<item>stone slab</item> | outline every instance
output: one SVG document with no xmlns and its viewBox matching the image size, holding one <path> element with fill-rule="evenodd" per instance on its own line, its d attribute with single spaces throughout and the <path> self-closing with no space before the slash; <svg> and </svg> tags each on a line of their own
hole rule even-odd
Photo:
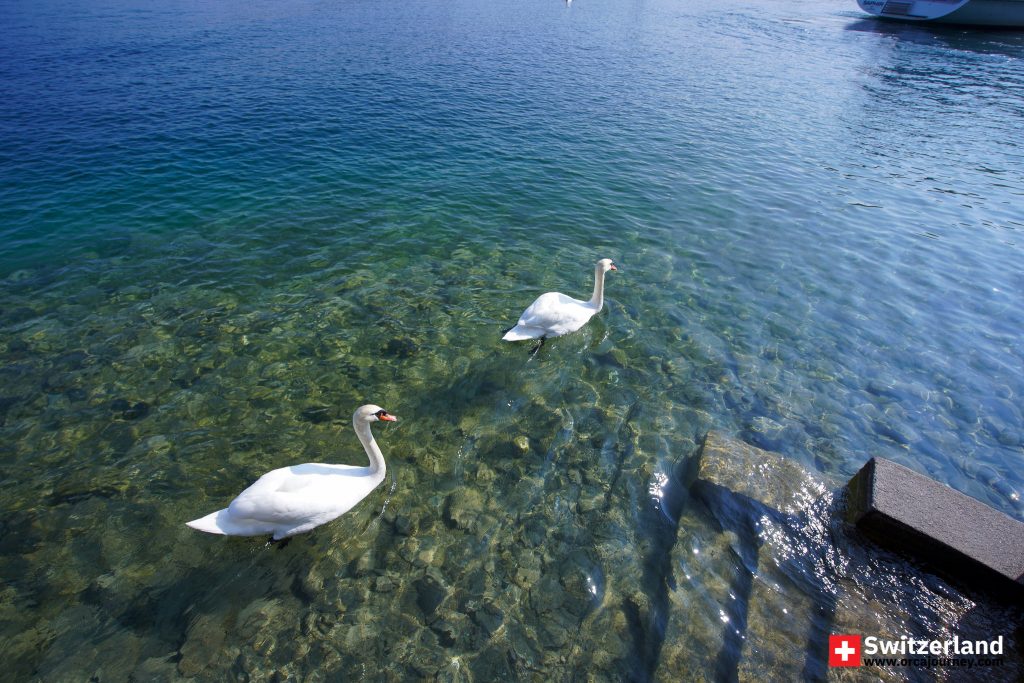
<svg viewBox="0 0 1024 683">
<path fill-rule="evenodd" d="M 873 458 L 849 481 L 847 519 L 873 540 L 888 548 L 920 558 L 942 571 L 978 588 L 993 589 L 1016 599 L 1024 599 L 1024 524 L 981 502 L 899 464 L 882 458 Z"/>
<path fill-rule="evenodd" d="M 830 489 L 828 483 L 818 476 L 810 473 L 798 464 L 777 454 L 753 446 L 715 431 L 709 431 L 705 438 L 699 454 L 698 481 L 713 484 L 777 510 L 790 514 L 801 512 Z"/>
</svg>

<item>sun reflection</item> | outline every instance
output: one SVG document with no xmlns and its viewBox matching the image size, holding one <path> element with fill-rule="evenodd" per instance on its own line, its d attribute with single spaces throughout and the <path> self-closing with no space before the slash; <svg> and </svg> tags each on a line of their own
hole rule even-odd
<svg viewBox="0 0 1024 683">
<path fill-rule="evenodd" d="M 657 472 L 653 476 L 652 480 L 649 485 L 649 495 L 659 501 L 663 499 L 665 490 L 669 482 L 669 478 L 667 474 L 661 472 Z"/>
</svg>

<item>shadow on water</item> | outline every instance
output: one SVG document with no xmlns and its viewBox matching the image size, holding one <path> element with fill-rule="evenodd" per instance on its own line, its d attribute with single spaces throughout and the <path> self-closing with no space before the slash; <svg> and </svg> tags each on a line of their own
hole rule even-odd
<svg viewBox="0 0 1024 683">
<path fill-rule="evenodd" d="M 701 481 L 696 488 L 697 494 L 708 507 L 721 530 L 734 533 L 738 543 L 732 548 L 737 561 L 735 573 L 727 591 L 736 598 L 728 610 L 728 620 L 723 628 L 723 646 L 715 661 L 716 680 L 739 680 L 740 667 L 748 637 L 747 631 L 755 578 L 763 564 L 771 558 L 761 558 L 764 543 L 762 536 L 764 527 L 770 523 L 800 534 L 808 524 L 807 515 L 787 515 L 754 499 L 709 482 Z M 826 591 L 817 590 L 815 597 L 813 614 L 823 617 L 814 619 L 808 632 L 805 650 L 808 654 L 801 675 L 801 680 L 822 680 L 826 672 L 822 662 L 809 653 L 825 652 L 835 609 L 835 596 Z M 797 568 L 796 576 L 803 572 Z"/>
<path fill-rule="evenodd" d="M 646 681 L 656 680 L 671 609 L 669 594 L 677 588 L 673 567 L 673 549 L 679 539 L 679 521 L 684 510 L 690 506 L 691 494 L 685 483 L 690 480 L 688 469 L 696 465 L 693 457 L 685 457 L 680 460 L 652 500 L 652 504 L 643 507 L 641 524 L 646 540 L 646 549 L 642 561 L 641 585 L 643 592 L 651 601 L 651 609 L 645 616 L 642 610 L 628 598 L 624 601 L 623 610 L 629 621 L 632 639 L 631 650 L 635 665 L 631 680 Z M 624 423 L 625 427 L 635 418 L 638 404 L 634 404 Z"/>
<path fill-rule="evenodd" d="M 956 50 L 1013 57 L 1024 57 L 1024 31 L 997 27 L 983 27 L 912 23 L 882 19 L 862 19 L 852 22 L 844 28 L 848 31 L 873 34 L 905 42 Z"/>
</svg>

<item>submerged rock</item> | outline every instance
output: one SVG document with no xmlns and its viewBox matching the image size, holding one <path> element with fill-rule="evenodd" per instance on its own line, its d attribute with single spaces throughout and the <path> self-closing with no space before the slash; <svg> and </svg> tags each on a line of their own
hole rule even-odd
<svg viewBox="0 0 1024 683">
<path fill-rule="evenodd" d="M 143 401 L 131 402 L 122 398 L 111 401 L 109 407 L 112 412 L 119 413 L 121 418 L 127 420 L 133 420 L 142 418 L 149 414 L 150 410 L 149 404 Z"/>
<path fill-rule="evenodd" d="M 417 353 L 419 349 L 419 345 L 415 341 L 405 338 L 393 338 L 385 345 L 384 352 L 385 355 L 402 359 L 411 357 Z"/>
<path fill-rule="evenodd" d="M 429 574 L 413 583 L 416 593 L 416 603 L 425 617 L 429 618 L 434 614 L 438 607 L 447 597 L 448 591 L 445 585 L 437 578 Z"/>
<path fill-rule="evenodd" d="M 452 493 L 446 498 L 444 513 L 445 522 L 451 527 L 469 531 L 473 529 L 478 519 L 484 510 L 484 500 L 482 494 L 475 489 L 463 487 Z"/>
<path fill-rule="evenodd" d="M 193 622 L 188 631 L 185 642 L 180 649 L 181 658 L 178 663 L 178 670 L 184 676 L 189 677 L 196 676 L 217 660 L 222 657 L 221 649 L 225 640 L 225 630 L 221 615 L 201 615 Z"/>
<path fill-rule="evenodd" d="M 578 552 L 570 555 L 559 567 L 559 582 L 565 593 L 565 607 L 569 612 L 578 617 L 582 617 L 601 604 L 604 598 L 604 573 L 600 565 L 593 562 L 584 554 Z"/>
<path fill-rule="evenodd" d="M 712 431 L 708 433 L 698 454 L 699 464 L 696 476 L 698 485 L 710 485 L 745 497 L 774 509 L 796 512 L 806 509 L 812 502 L 828 491 L 829 487 L 822 478 L 810 475 L 804 468 L 791 460 Z"/>
<path fill-rule="evenodd" d="M 964 608 L 957 600 L 949 600 L 948 588 L 929 580 L 916 583 L 917 590 L 910 594 L 902 587 L 904 572 L 893 557 L 878 562 L 879 551 L 853 535 L 843 520 L 844 499 L 835 495 L 838 486 L 782 457 L 713 432 L 705 440 L 694 486 L 724 529 L 718 535 L 687 547 L 680 543 L 673 550 L 672 565 L 683 569 L 678 581 L 690 590 L 668 592 L 672 607 L 658 671 L 666 673 L 687 665 L 689 632 L 693 620 L 721 621 L 721 642 L 714 662 L 715 676 L 743 681 L 789 679 L 797 672 L 813 681 L 826 678 L 828 634 L 861 632 L 898 638 L 907 633 L 906 614 L 923 609 L 941 621 Z M 693 597 L 692 586 L 700 586 L 706 603 L 695 611 L 687 599 Z M 902 680 L 901 676 L 880 668 L 872 674 L 882 680 Z M 902 578 L 894 584 L 894 567 Z"/>
<path fill-rule="evenodd" d="M 502 625 L 504 621 L 504 613 L 492 602 L 489 601 L 469 609 L 470 618 L 490 637 L 494 635 Z"/>
</svg>

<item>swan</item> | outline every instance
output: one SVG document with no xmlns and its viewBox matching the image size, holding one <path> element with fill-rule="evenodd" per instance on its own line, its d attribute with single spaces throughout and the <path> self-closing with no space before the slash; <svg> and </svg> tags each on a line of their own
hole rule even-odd
<svg viewBox="0 0 1024 683">
<path fill-rule="evenodd" d="M 396 417 L 376 405 L 368 404 L 358 408 L 353 415 L 353 427 L 370 461 L 369 467 L 348 465 L 308 463 L 281 468 L 268 472 L 241 493 L 225 508 L 186 523 L 189 527 L 209 533 L 236 536 L 272 534 L 274 542 L 308 531 L 345 514 L 375 489 L 385 479 L 386 467 L 384 458 L 371 433 L 370 424 L 377 421 L 397 421 Z"/>
<path fill-rule="evenodd" d="M 612 260 L 606 258 L 598 261 L 595 265 L 595 282 L 592 298 L 588 301 L 580 301 L 557 292 L 548 292 L 537 298 L 523 313 L 515 326 L 506 331 L 502 339 L 506 341 L 516 341 L 530 339 L 539 339 L 539 343 L 531 351 L 534 355 L 549 337 L 558 337 L 578 330 L 603 308 L 605 274 L 610 270 L 618 270 Z"/>
</svg>

